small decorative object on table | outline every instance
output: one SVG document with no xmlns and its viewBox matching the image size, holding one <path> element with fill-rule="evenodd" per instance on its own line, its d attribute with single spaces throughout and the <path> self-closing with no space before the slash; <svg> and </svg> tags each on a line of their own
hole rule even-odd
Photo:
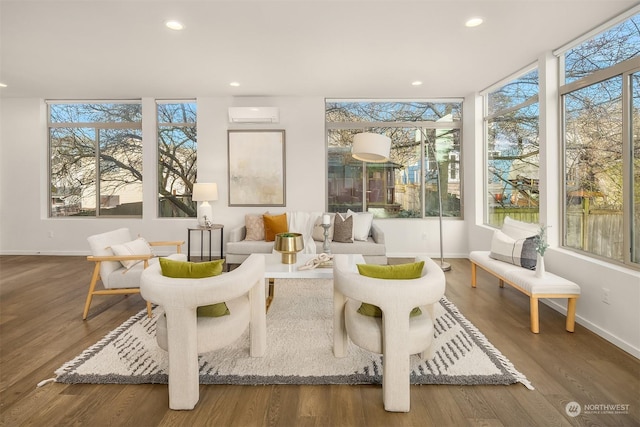
<svg viewBox="0 0 640 427">
<path fill-rule="evenodd" d="M 284 233 L 280 233 L 276 234 L 274 247 L 276 251 L 280 252 L 282 255 L 282 264 L 295 264 L 297 260 L 297 253 L 304 249 L 304 241 L 301 233 L 291 233 L 288 232 Z"/>
<path fill-rule="evenodd" d="M 536 277 L 544 277 L 545 273 L 544 256 L 545 251 L 549 246 L 546 239 L 546 232 L 547 226 L 541 225 L 538 235 L 536 237 L 536 250 L 537 254 L 536 267 L 536 271 L 535 273 Z"/>
<path fill-rule="evenodd" d="M 321 226 L 322 226 L 324 230 L 323 253 L 330 255 L 331 253 L 329 242 L 330 217 L 328 214 L 324 214 Z"/>
<path fill-rule="evenodd" d="M 299 267 L 298 270 L 309 270 L 317 268 L 333 268 L 333 255 L 323 253 L 307 261 L 304 265 Z"/>
</svg>

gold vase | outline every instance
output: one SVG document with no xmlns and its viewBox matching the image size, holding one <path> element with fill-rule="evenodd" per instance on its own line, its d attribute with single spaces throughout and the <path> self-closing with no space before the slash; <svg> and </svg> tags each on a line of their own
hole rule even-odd
<svg viewBox="0 0 640 427">
<path fill-rule="evenodd" d="M 299 233 L 288 233 L 282 233 L 276 234 L 274 246 L 276 251 L 280 252 L 282 255 L 282 264 L 292 264 L 296 263 L 297 257 L 297 253 L 301 251 L 304 247 L 303 235 Z"/>
</svg>

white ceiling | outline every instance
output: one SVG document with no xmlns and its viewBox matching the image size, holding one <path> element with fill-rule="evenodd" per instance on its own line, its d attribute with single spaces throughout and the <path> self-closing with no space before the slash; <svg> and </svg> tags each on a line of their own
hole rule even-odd
<svg viewBox="0 0 640 427">
<path fill-rule="evenodd" d="M 0 90 L 1 97 L 35 97 L 65 99 L 163 98 L 189 98 L 199 96 L 319 96 L 333 98 L 395 98 L 460 97 L 482 89 L 534 62 L 540 55 L 561 46 L 639 3 L 634 0 L 381 0 L 373 1 L 301 0 L 275 1 L 169 0 L 94 0 L 72 1 L 0 0 L 0 81 L 9 86 Z M 181 32 L 172 32 L 162 25 L 169 19 L 180 19 L 187 27 Z M 465 19 L 480 15 L 486 22 L 478 28 L 465 28 Z M 411 86 L 413 80 L 423 80 L 423 86 Z M 240 81 L 240 87 L 229 87 L 231 81 Z"/>
</svg>

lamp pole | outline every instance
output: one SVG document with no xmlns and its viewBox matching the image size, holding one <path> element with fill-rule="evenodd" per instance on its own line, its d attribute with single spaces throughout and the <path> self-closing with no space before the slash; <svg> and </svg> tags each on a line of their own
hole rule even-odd
<svg viewBox="0 0 640 427">
<path fill-rule="evenodd" d="M 443 252 L 443 213 L 442 206 L 441 185 L 440 166 L 437 158 L 435 146 L 435 139 L 430 143 L 420 128 L 418 128 L 427 146 L 427 147 L 431 149 L 436 166 L 436 174 L 437 192 L 439 212 L 439 237 L 440 255 L 440 259 L 438 262 L 442 270 L 446 272 L 451 270 L 451 265 L 444 261 Z M 426 167 L 425 172 L 426 174 Z"/>
<path fill-rule="evenodd" d="M 436 155 L 435 146 L 432 149 L 436 166 L 436 173 L 438 192 L 439 218 L 440 255 L 440 261 L 439 263 L 442 270 L 446 272 L 451 270 L 451 265 L 444 261 L 443 254 L 443 215 L 442 204 L 441 185 L 440 166 L 437 159 Z M 435 141 L 432 143 L 435 145 Z"/>
</svg>

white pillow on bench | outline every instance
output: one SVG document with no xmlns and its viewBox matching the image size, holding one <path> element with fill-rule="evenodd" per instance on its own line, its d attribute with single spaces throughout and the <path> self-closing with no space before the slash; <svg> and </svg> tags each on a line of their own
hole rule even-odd
<svg viewBox="0 0 640 427">
<path fill-rule="evenodd" d="M 494 232 L 491 245 L 490 257 L 502 261 L 523 267 L 529 269 L 535 269 L 537 257 L 536 248 L 536 237 L 540 228 L 538 224 L 528 223 L 514 220 L 507 216 L 504 221 L 502 229 Z"/>
</svg>

